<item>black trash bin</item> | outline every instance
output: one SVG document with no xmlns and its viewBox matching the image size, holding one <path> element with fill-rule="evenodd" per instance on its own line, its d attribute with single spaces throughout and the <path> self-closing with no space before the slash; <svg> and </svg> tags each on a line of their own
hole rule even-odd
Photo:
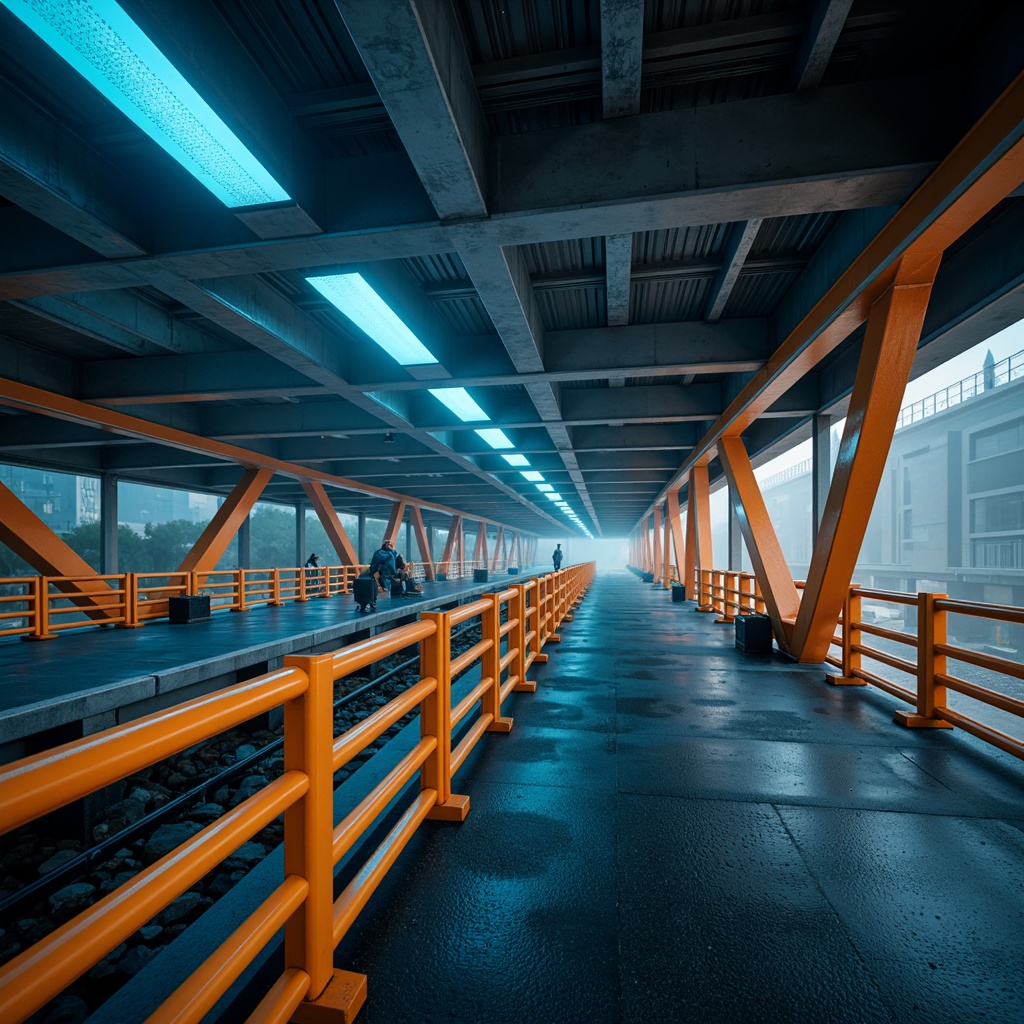
<svg viewBox="0 0 1024 1024">
<path fill-rule="evenodd" d="M 488 569 L 474 569 L 474 582 L 479 583 L 483 583 L 488 581 Z"/>
<path fill-rule="evenodd" d="M 651 572 L 643 572 L 642 577 L 642 583 L 654 583 L 654 574 Z"/>
<path fill-rule="evenodd" d="M 209 620 L 211 616 L 210 595 L 196 595 L 188 596 L 169 597 L 168 602 L 169 621 L 173 624 L 185 624 Z"/>
<path fill-rule="evenodd" d="M 519 573 L 519 567 L 507 567 L 507 573 L 510 575 L 515 575 Z"/>
<path fill-rule="evenodd" d="M 761 614 L 740 615 L 735 618 L 735 647 L 744 653 L 771 653 L 773 637 L 772 624 L 769 616 Z"/>
<path fill-rule="evenodd" d="M 686 589 L 684 585 L 680 583 L 673 583 L 671 589 L 672 603 L 683 603 L 686 599 Z"/>
</svg>

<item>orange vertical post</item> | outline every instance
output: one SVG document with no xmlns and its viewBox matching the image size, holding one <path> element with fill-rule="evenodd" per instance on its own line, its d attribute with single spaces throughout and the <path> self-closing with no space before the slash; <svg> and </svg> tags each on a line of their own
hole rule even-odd
<svg viewBox="0 0 1024 1024">
<path fill-rule="evenodd" d="M 861 620 L 862 600 L 857 585 L 852 585 L 848 590 L 844 600 L 843 614 L 842 675 L 826 674 L 826 681 L 833 685 L 852 686 L 865 686 L 866 682 L 856 677 L 855 672 L 861 668 L 861 654 L 857 649 L 861 642 Z"/>
<path fill-rule="evenodd" d="M 490 606 L 481 616 L 481 637 L 492 641 L 492 645 L 481 657 L 481 671 L 483 678 L 491 678 L 491 686 L 482 694 L 481 705 L 483 713 L 492 715 L 492 721 L 487 728 L 487 732 L 510 732 L 513 725 L 513 719 L 509 717 L 502 717 L 501 711 L 500 626 L 500 604 L 497 594 L 489 594 L 484 597 L 490 602 Z"/>
<path fill-rule="evenodd" d="M 308 779 L 308 789 L 302 800 L 285 811 L 284 872 L 306 878 L 309 889 L 302 907 L 285 925 L 285 967 L 303 970 L 311 979 L 302 1015 L 307 1016 L 310 1010 L 345 1012 L 351 1020 L 366 999 L 366 976 L 333 968 L 333 688 L 332 655 L 312 656 L 289 656 L 284 659 L 285 668 L 299 668 L 310 679 L 306 694 L 286 703 L 284 710 L 284 771 L 302 772 Z"/>
<path fill-rule="evenodd" d="M 518 680 L 513 690 L 525 692 L 536 692 L 537 683 L 527 679 L 527 614 L 528 610 L 527 599 L 527 587 L 523 584 L 515 584 L 511 587 L 517 595 L 509 606 L 509 614 L 514 616 L 518 621 L 516 626 L 509 636 L 509 642 L 514 644 L 517 651 L 516 657 L 510 665 L 510 670 L 516 675 Z"/>
<path fill-rule="evenodd" d="M 674 563 L 676 567 L 676 575 L 680 583 L 686 585 L 685 570 L 685 563 L 686 559 L 681 518 L 678 488 L 669 491 L 666 497 L 666 503 L 674 553 Z"/>
<path fill-rule="evenodd" d="M 948 642 L 947 627 L 947 613 L 936 607 L 937 602 L 947 598 L 947 594 L 919 593 L 918 597 L 917 704 L 916 713 L 901 709 L 894 711 L 894 722 L 909 728 L 930 728 L 945 729 L 952 728 L 952 724 L 936 715 L 937 709 L 945 709 L 947 700 L 945 685 L 936 682 L 936 675 L 945 675 L 947 671 L 947 655 L 935 651 L 936 645 L 944 645 Z"/>
<path fill-rule="evenodd" d="M 706 465 L 696 465 L 689 470 L 688 497 L 688 548 L 687 552 L 688 560 L 692 556 L 696 572 L 713 569 L 713 557 L 710 520 L 708 470 Z M 699 611 L 712 611 L 713 607 L 706 601 L 698 586 L 697 598 Z"/>
<path fill-rule="evenodd" d="M 421 678 L 433 677 L 438 681 L 435 691 L 423 701 L 420 717 L 421 737 L 435 737 L 437 747 L 421 768 L 421 790 L 434 790 L 437 795 L 435 804 L 427 816 L 433 820 L 463 821 L 470 810 L 469 796 L 453 795 L 451 789 L 451 747 L 452 743 L 451 718 L 450 622 L 448 612 L 423 612 L 420 618 L 435 622 L 435 632 L 420 642 Z"/>
</svg>

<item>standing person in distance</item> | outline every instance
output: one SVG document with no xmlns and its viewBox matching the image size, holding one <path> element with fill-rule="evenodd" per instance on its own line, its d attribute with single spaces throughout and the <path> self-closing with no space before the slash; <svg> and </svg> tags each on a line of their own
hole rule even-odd
<svg viewBox="0 0 1024 1024">
<path fill-rule="evenodd" d="M 560 543 L 558 543 L 552 554 L 553 565 L 555 573 L 560 570 L 563 558 L 563 554 Z"/>
<path fill-rule="evenodd" d="M 319 589 L 316 584 L 319 574 L 320 564 L 319 557 L 315 552 L 310 555 L 305 564 L 307 583 L 307 589 L 314 593 Z"/>
</svg>

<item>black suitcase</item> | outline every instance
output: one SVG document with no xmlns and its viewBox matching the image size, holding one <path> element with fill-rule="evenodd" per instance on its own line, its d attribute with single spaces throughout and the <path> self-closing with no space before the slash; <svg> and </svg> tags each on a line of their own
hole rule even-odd
<svg viewBox="0 0 1024 1024">
<path fill-rule="evenodd" d="M 391 580 L 390 589 L 390 597 L 401 597 L 405 595 L 404 585 L 402 581 L 396 578 Z"/>
<path fill-rule="evenodd" d="M 360 612 L 364 613 L 368 610 L 375 610 L 378 590 L 377 582 L 374 578 L 358 577 L 353 580 L 353 592 L 356 604 L 359 608 Z"/>
</svg>

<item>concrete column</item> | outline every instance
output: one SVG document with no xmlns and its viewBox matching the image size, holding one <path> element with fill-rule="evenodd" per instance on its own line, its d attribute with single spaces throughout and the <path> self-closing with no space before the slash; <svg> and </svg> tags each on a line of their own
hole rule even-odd
<svg viewBox="0 0 1024 1024">
<path fill-rule="evenodd" d="M 117 478 L 111 474 L 103 474 L 100 479 L 100 560 L 99 573 L 104 574 L 114 574 L 118 572 L 118 523 Z M 125 571 L 136 571 L 136 567 L 126 566 Z"/>
<path fill-rule="evenodd" d="M 813 418 L 812 431 L 812 500 L 813 528 L 812 549 L 817 540 L 817 534 L 821 523 L 831 481 L 832 470 L 831 447 L 831 430 L 834 420 L 830 415 L 818 415 Z"/>
<path fill-rule="evenodd" d="M 296 503 L 295 508 L 295 558 L 292 564 L 295 566 L 299 566 L 303 565 L 307 557 L 306 548 L 306 508 L 300 503 Z"/>
<path fill-rule="evenodd" d="M 240 524 L 237 536 L 237 559 L 239 568 L 247 569 L 251 567 L 251 517 L 247 516 Z"/>
</svg>

